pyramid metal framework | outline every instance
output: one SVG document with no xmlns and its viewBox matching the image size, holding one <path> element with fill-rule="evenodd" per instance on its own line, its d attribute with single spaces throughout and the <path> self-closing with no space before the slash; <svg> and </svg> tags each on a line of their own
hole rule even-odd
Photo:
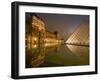
<svg viewBox="0 0 100 81">
<path fill-rule="evenodd" d="M 77 27 L 77 28 L 71 35 L 66 42 L 67 44 L 78 45 L 84 45 L 89 46 L 89 22 L 85 22 L 87 21 L 83 22 Z"/>
</svg>

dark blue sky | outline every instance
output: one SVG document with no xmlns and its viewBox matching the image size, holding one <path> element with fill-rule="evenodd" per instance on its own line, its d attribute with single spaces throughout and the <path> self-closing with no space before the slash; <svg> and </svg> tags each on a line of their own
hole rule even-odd
<svg viewBox="0 0 100 81">
<path fill-rule="evenodd" d="M 87 15 L 76 15 L 62 14 L 54 14 L 40 13 L 36 13 L 37 15 L 43 19 L 46 25 L 46 29 L 49 31 L 54 32 L 55 31 L 59 32 L 59 33 L 62 38 L 67 39 L 70 34 L 77 28 L 79 24 L 85 21 L 89 22 L 89 16 Z"/>
</svg>

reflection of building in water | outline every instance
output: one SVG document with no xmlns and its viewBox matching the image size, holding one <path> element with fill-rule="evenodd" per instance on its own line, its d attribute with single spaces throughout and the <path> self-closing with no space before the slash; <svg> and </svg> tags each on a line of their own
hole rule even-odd
<svg viewBox="0 0 100 81">
<path fill-rule="evenodd" d="M 26 13 L 26 46 L 30 48 L 34 47 L 34 45 L 37 46 L 35 45 L 41 46 L 42 45 L 43 47 L 44 44 L 48 45 L 45 43 L 57 43 L 61 42 L 61 40 L 59 36 L 58 32 L 56 32 L 52 33 L 46 30 L 45 23 L 42 19 L 35 14 L 31 13 Z"/>
<path fill-rule="evenodd" d="M 68 44 L 81 45 L 85 45 L 89 46 L 89 22 L 83 22 L 83 23 L 79 25 L 79 26 L 68 39 L 66 42 Z"/>
<path fill-rule="evenodd" d="M 71 52 L 76 55 L 82 58 L 85 58 L 83 57 L 87 58 L 86 57 L 89 58 L 89 48 L 88 50 L 89 47 L 82 46 L 70 45 L 66 45 Z M 80 50 L 81 50 L 81 51 L 80 52 Z M 84 60 L 85 60 L 86 59 L 84 59 Z"/>
<path fill-rule="evenodd" d="M 59 45 L 51 46 L 36 48 L 31 49 L 27 50 L 29 49 L 25 50 L 27 51 L 26 56 L 26 68 L 41 67 L 48 67 L 63 66 L 72 66 L 85 65 L 89 65 L 89 47 L 81 46 L 72 45 L 68 45 L 62 44 L 64 45 Z"/>
<path fill-rule="evenodd" d="M 44 65 L 46 61 L 46 58 L 45 60 L 47 54 L 48 56 L 48 53 L 52 53 L 52 51 L 55 53 L 57 53 L 59 49 L 59 46 L 61 45 L 56 45 L 54 46 L 40 47 L 38 48 L 26 49 L 26 66 L 24 67 L 29 68 L 36 67 L 40 67 L 44 66 Z"/>
<path fill-rule="evenodd" d="M 71 52 L 79 58 L 81 59 L 79 60 L 84 62 L 84 64 L 89 64 L 89 47 L 82 46 L 72 45 L 66 45 Z"/>
<path fill-rule="evenodd" d="M 44 62 L 45 54 L 45 48 L 34 48 L 30 49 L 26 49 L 26 68 L 32 67 L 36 67 L 40 65 L 40 64 Z"/>
</svg>

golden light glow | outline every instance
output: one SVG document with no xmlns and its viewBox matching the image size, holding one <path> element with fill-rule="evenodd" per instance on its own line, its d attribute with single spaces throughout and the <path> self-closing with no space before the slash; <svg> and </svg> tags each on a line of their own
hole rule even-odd
<svg viewBox="0 0 100 81">
<path fill-rule="evenodd" d="M 44 45 L 45 47 L 52 46 L 58 45 L 58 43 L 45 43 Z"/>
<path fill-rule="evenodd" d="M 45 26 L 44 22 L 40 19 L 34 16 L 32 18 L 32 27 L 36 27 L 39 31 L 44 30 L 45 30 Z"/>
<path fill-rule="evenodd" d="M 35 45 L 32 45 L 32 48 L 36 48 L 37 47 L 36 43 Z"/>
<path fill-rule="evenodd" d="M 36 37 L 32 38 L 36 41 L 37 41 L 37 38 Z"/>
<path fill-rule="evenodd" d="M 32 26 L 32 30 L 30 29 L 31 30 L 28 34 L 26 38 L 26 47 L 30 48 L 28 49 L 35 48 L 38 46 L 42 45 L 46 47 L 49 46 L 53 46 L 58 44 L 61 43 L 61 39 L 53 32 L 48 32 L 50 31 L 45 30 L 45 25 L 44 21 L 40 18 L 34 15 L 32 17 L 32 24 L 31 22 Z"/>
</svg>

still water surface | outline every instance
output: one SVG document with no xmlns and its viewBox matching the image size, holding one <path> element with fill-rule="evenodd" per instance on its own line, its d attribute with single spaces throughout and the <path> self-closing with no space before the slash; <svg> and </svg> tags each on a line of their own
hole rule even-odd
<svg viewBox="0 0 100 81">
<path fill-rule="evenodd" d="M 26 48 L 26 68 L 42 67 L 49 67 L 64 66 L 74 66 L 85 65 L 89 65 L 89 47 L 85 46 L 68 45 L 65 44 L 61 45 L 50 45 L 40 46 L 34 45 L 33 48 L 29 49 L 30 48 Z"/>
</svg>

